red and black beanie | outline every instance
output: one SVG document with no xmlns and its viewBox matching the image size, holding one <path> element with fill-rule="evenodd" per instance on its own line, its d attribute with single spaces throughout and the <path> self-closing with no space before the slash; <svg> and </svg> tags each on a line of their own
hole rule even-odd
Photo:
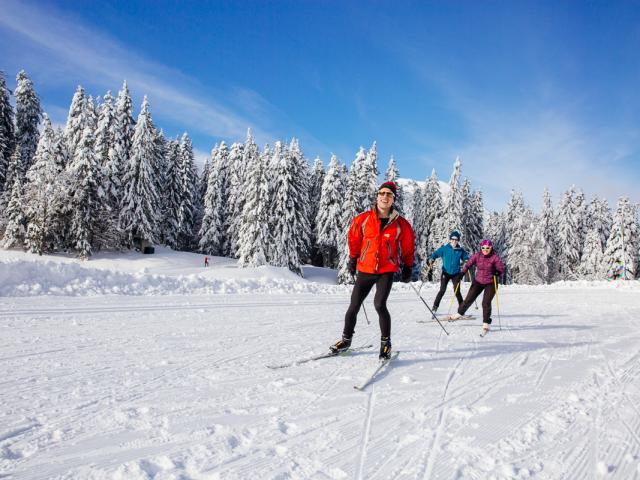
<svg viewBox="0 0 640 480">
<path fill-rule="evenodd" d="M 386 181 L 379 186 L 378 191 L 382 190 L 384 188 L 391 190 L 393 192 L 394 196 L 396 196 L 397 184 L 392 181 Z"/>
</svg>

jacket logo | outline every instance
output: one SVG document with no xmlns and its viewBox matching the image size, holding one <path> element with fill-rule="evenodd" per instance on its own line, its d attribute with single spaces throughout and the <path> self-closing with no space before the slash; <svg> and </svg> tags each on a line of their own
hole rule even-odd
<svg viewBox="0 0 640 480">
<path fill-rule="evenodd" d="M 389 235 L 391 234 L 387 233 L 383 235 L 385 236 L 384 237 L 388 238 L 391 236 Z"/>
</svg>

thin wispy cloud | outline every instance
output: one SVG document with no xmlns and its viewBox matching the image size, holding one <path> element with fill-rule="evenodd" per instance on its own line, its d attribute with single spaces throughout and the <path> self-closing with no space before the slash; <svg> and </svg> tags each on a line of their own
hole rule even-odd
<svg viewBox="0 0 640 480">
<path fill-rule="evenodd" d="M 575 114 L 577 100 L 563 100 L 542 72 L 538 72 L 537 80 L 541 84 L 528 85 L 530 94 L 527 98 L 511 99 L 505 98 L 502 103 L 493 101 L 476 88 L 473 81 L 452 74 L 440 65 L 430 65 L 412 50 L 399 48 L 406 62 L 424 81 L 430 89 L 436 89 L 448 108 L 455 112 L 460 123 L 458 131 L 464 133 L 458 141 L 440 139 L 427 132 L 414 131 L 414 137 L 421 140 L 431 153 L 425 163 L 432 166 L 434 158 L 452 162 L 459 154 L 463 163 L 463 175 L 470 178 L 474 187 L 482 187 L 489 208 L 502 209 L 509 198 L 511 188 L 523 192 L 527 201 L 535 208 L 540 206 L 544 188 L 548 187 L 556 199 L 573 184 L 584 190 L 588 197 L 603 196 L 614 202 L 620 194 L 630 195 L 633 201 L 640 201 L 635 185 L 639 179 L 638 172 L 616 167 L 618 161 L 633 154 L 638 148 L 638 136 L 618 127 L 604 130 L 592 126 L 588 120 Z M 449 171 L 438 171 L 442 179 L 448 178 Z"/>
<path fill-rule="evenodd" d="M 206 90 L 193 79 L 179 71 L 145 58 L 111 37 L 84 26 L 79 19 L 65 16 L 60 13 L 23 2 L 4 0 L 0 15 L 0 26 L 19 35 L 30 42 L 29 47 L 37 51 L 46 51 L 50 56 L 48 62 L 38 68 L 55 70 L 54 74 L 59 75 L 63 72 L 73 81 L 79 83 L 86 82 L 109 89 L 119 88 L 125 78 L 134 93 L 149 95 L 154 114 L 171 119 L 187 128 L 218 137 L 243 139 L 248 127 L 252 127 L 257 138 L 272 138 L 274 134 L 256 126 L 256 122 L 266 121 L 270 105 L 258 93 L 243 89 L 241 95 L 225 95 L 221 92 L 212 92 L 208 86 Z M 238 98 L 238 104 L 225 105 L 214 98 Z M 246 110 L 250 115 L 243 116 L 236 113 L 236 109 Z"/>
</svg>

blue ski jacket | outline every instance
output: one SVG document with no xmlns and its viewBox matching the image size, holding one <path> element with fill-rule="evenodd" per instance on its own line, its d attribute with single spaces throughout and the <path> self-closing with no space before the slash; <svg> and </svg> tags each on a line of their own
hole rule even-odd
<svg viewBox="0 0 640 480">
<path fill-rule="evenodd" d="M 430 257 L 433 261 L 438 258 L 442 258 L 443 264 L 443 269 L 447 274 L 452 275 L 458 274 L 461 269 L 461 262 L 470 258 L 468 252 L 459 246 L 455 248 L 449 243 L 447 243 L 436 250 Z"/>
</svg>

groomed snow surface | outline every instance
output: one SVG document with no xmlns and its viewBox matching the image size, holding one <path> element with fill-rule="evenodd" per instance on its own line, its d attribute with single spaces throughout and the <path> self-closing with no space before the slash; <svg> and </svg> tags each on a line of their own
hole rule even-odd
<svg viewBox="0 0 640 480">
<path fill-rule="evenodd" d="M 18 252 L 0 252 L 0 479 L 484 479 L 539 479 L 640 478 L 640 287 L 637 282 L 603 283 L 579 282 L 536 287 L 506 286 L 499 291 L 500 317 L 494 300 L 494 328 L 486 338 L 479 338 L 481 319 L 445 323 L 449 336 L 434 322 L 427 322 L 426 309 L 409 285 L 395 284 L 390 297 L 393 347 L 401 356 L 362 392 L 354 390 L 377 364 L 379 330 L 371 297 L 365 303 L 371 326 L 361 311 L 353 345 L 374 344 L 375 348 L 280 369 L 266 367 L 325 352 L 340 335 L 350 288 L 335 285 L 335 272 L 306 267 L 306 280 L 277 268 L 239 269 L 232 260 L 213 257 L 205 270 L 202 256 L 159 249 L 156 255 L 101 253 L 87 263 L 60 256 L 39 257 Z M 421 292 L 429 305 L 435 294 L 435 285 L 425 285 Z M 450 291 L 442 302 L 441 311 L 449 307 Z"/>
</svg>

